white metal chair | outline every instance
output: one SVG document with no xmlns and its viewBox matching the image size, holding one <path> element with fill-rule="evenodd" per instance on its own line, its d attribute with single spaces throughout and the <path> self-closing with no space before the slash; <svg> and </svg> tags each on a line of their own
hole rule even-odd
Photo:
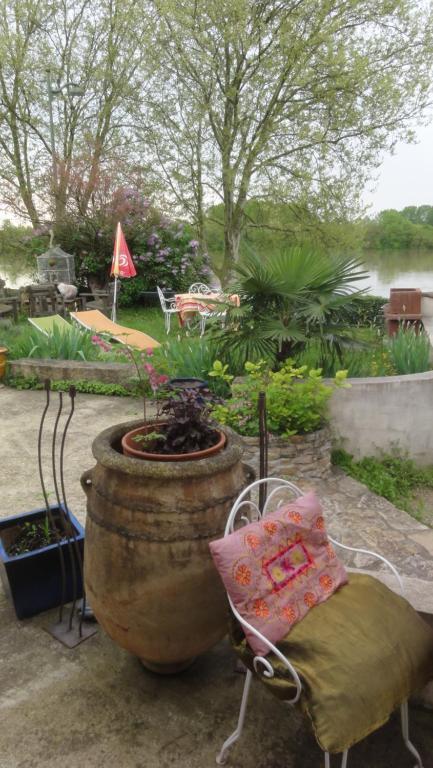
<svg viewBox="0 0 433 768">
<path fill-rule="evenodd" d="M 204 295 L 205 295 L 209 294 L 214 292 L 213 291 L 210 287 L 203 283 L 197 282 L 199 283 L 194 283 L 189 287 L 188 292 L 189 293 Z"/>
<path fill-rule="evenodd" d="M 206 309 L 199 309 L 200 321 L 200 336 L 202 337 L 205 332 L 206 324 L 207 320 L 213 318 L 217 318 L 221 320 L 222 328 L 224 326 L 227 310 L 217 311 L 210 310 Z"/>
<path fill-rule="evenodd" d="M 276 478 L 267 478 L 252 482 L 240 495 L 234 504 L 228 518 L 224 536 L 228 535 L 234 531 L 236 522 L 243 524 L 247 524 L 267 514 L 270 503 L 279 492 L 288 491 L 296 497 L 302 496 L 302 492 L 297 486 L 287 480 Z M 302 692 L 302 682 L 295 668 L 283 654 L 257 630 L 242 618 L 228 595 L 227 596 L 232 611 L 239 624 L 246 628 L 264 643 L 269 649 L 284 665 L 292 679 L 292 691 L 295 686 L 295 694 L 289 699 L 283 701 L 292 707 L 299 702 Z M 216 759 L 218 765 L 225 764 L 228 751 L 239 738 L 243 729 L 247 705 L 253 673 L 247 669 L 236 730 L 225 741 Z M 409 724 L 408 705 L 406 700 L 401 707 L 401 721 L 403 740 L 408 750 L 417 760 L 415 768 L 423 768 L 421 757 L 409 738 Z M 329 537 L 333 545 L 345 550 L 364 554 L 376 557 L 390 568 L 398 583 L 401 593 L 403 593 L 403 583 L 397 570 L 392 564 L 379 554 L 362 549 L 346 546 Z M 274 678 L 275 671 L 268 657 L 256 655 L 254 659 L 254 669 L 257 677 Z M 250 499 L 251 491 L 255 491 L 265 483 L 268 491 L 267 499 L 261 515 L 258 504 Z M 342 755 L 341 768 L 347 768 L 348 748 Z M 329 752 L 324 752 L 325 758 L 325 768 L 331 768 L 331 757 Z M 280 500 L 278 508 L 284 500 Z M 240 518 L 236 519 L 240 511 Z"/>
<path fill-rule="evenodd" d="M 174 299 L 166 299 L 160 287 L 157 285 L 157 290 L 162 310 L 164 314 L 165 329 L 167 334 L 170 332 L 171 316 L 179 312 Z"/>
</svg>

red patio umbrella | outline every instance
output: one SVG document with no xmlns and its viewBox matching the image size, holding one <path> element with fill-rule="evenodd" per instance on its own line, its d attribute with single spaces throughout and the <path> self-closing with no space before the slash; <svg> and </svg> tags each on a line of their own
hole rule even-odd
<svg viewBox="0 0 433 768">
<path fill-rule="evenodd" d="M 111 319 L 116 322 L 117 296 L 117 280 L 120 278 L 130 278 L 136 276 L 136 270 L 129 251 L 120 223 L 118 223 L 116 232 L 113 256 L 110 274 L 110 276 L 114 276 L 115 280 L 114 287 L 114 293 Z"/>
</svg>

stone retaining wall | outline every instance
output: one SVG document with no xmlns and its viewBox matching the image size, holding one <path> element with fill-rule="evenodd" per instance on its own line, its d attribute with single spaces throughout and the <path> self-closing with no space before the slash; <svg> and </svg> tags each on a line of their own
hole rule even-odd
<svg viewBox="0 0 433 768">
<path fill-rule="evenodd" d="M 268 448 L 268 474 L 275 476 L 302 476 L 316 478 L 324 478 L 329 474 L 331 466 L 331 438 L 329 428 L 324 428 L 313 433 L 305 435 L 296 435 L 286 438 L 274 436 L 270 436 Z M 243 437 L 246 448 L 244 456 L 244 461 L 253 467 L 258 478 L 259 474 L 259 438 L 253 437 Z"/>
<path fill-rule="evenodd" d="M 57 380 L 76 381 L 80 380 L 95 381 L 113 384 L 127 384 L 135 374 L 133 366 L 123 363 L 118 363 L 66 360 L 60 360 L 26 358 L 8 362 L 8 373 L 13 376 L 36 377 L 42 382 L 46 379 Z"/>
<path fill-rule="evenodd" d="M 345 449 L 357 459 L 367 456 L 375 455 L 379 456 L 385 452 L 397 452 L 407 455 L 421 465 L 433 465 L 433 370 L 424 373 L 387 377 L 376 377 L 349 379 L 350 388 L 334 390 L 330 404 L 330 422 L 334 444 Z"/>
</svg>

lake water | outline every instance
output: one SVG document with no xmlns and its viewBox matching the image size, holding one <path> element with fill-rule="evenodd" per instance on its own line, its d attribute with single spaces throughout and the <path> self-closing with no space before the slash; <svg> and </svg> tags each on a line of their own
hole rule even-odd
<svg viewBox="0 0 433 768">
<path fill-rule="evenodd" d="M 36 265 L 33 273 L 28 264 L 24 259 L 17 257 L 13 261 L 6 261 L 0 258 L 0 279 L 5 280 L 7 288 L 18 288 L 27 284 L 34 282 L 36 278 Z"/>
<path fill-rule="evenodd" d="M 387 251 L 363 253 L 363 259 L 369 276 L 362 285 L 370 289 L 369 292 L 373 295 L 389 297 L 390 288 L 419 288 L 423 291 L 433 291 L 433 251 L 407 251 L 401 252 Z M 361 287 L 361 282 L 357 285 Z"/>
<path fill-rule="evenodd" d="M 433 291 L 433 251 L 382 252 L 366 252 L 363 257 L 365 266 L 369 273 L 369 277 L 363 282 L 363 287 L 369 288 L 372 295 L 388 297 L 390 288 L 394 287 L 407 288 L 420 288 L 425 291 Z M 0 278 L 5 279 L 8 287 L 17 288 L 35 280 L 36 274 L 31 274 L 27 264 L 16 259 L 13 263 L 5 263 L 0 261 Z"/>
</svg>

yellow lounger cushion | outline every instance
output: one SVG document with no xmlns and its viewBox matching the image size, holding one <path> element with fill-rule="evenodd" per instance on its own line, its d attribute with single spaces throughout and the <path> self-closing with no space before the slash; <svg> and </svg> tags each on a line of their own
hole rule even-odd
<svg viewBox="0 0 433 768">
<path fill-rule="evenodd" d="M 121 343 L 126 344 L 139 350 L 154 349 L 160 346 L 160 343 L 148 335 L 142 332 L 122 326 L 108 319 L 103 313 L 98 310 L 86 310 L 88 311 L 71 312 L 71 317 L 86 328 L 95 332 L 106 334 Z"/>
</svg>

